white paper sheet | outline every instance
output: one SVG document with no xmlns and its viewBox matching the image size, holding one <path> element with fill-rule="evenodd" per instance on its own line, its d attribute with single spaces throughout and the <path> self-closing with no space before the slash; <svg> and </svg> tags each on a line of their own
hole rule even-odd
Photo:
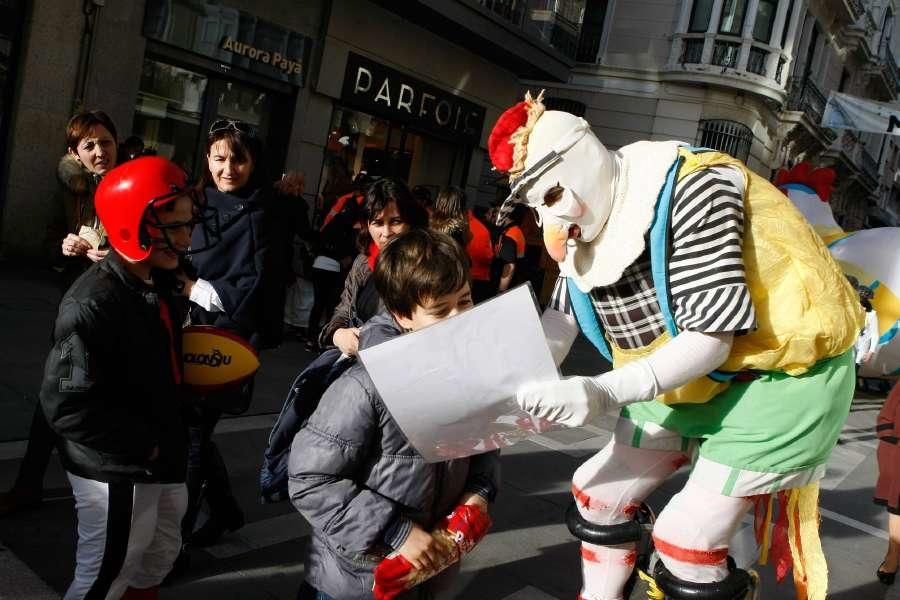
<svg viewBox="0 0 900 600">
<path fill-rule="evenodd" d="M 535 299 L 527 283 L 452 318 L 361 351 L 360 357 L 387 407 L 412 444 L 429 463 L 472 455 L 510 445 L 553 427 L 550 423 L 533 418 L 516 405 L 515 392 L 525 383 L 560 379 L 544 336 Z"/>
</svg>

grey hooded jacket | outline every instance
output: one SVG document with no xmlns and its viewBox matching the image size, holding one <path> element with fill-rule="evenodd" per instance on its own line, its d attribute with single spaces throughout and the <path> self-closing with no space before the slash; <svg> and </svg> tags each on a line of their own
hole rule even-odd
<svg viewBox="0 0 900 600">
<path fill-rule="evenodd" d="M 495 452 L 429 465 L 409 442 L 385 407 L 364 367 L 357 363 L 330 386 L 307 423 L 294 437 L 289 462 L 289 492 L 293 504 L 312 525 L 313 534 L 306 561 L 306 579 L 311 585 L 334 598 L 344 600 L 372 598 L 373 570 L 385 556 L 402 545 L 415 522 L 428 531 L 455 507 L 462 494 L 471 490 L 492 501 L 499 484 L 499 454 Z M 395 320 L 385 312 L 369 320 L 360 333 L 360 349 L 367 348 L 402 334 Z M 431 598 L 430 589 L 447 585 L 439 575 L 404 597 Z"/>
</svg>

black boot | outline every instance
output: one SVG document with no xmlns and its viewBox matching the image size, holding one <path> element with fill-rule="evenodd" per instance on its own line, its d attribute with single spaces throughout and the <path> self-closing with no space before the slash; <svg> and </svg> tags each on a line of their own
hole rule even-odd
<svg viewBox="0 0 900 600">
<path fill-rule="evenodd" d="M 757 586 L 757 579 L 755 574 L 735 567 L 733 561 L 729 560 L 730 573 L 724 581 L 709 583 L 698 583 L 682 580 L 674 576 L 665 566 L 660 559 L 656 564 L 653 575 L 657 585 L 665 594 L 666 599 L 677 600 L 749 600 L 754 598 Z"/>
</svg>

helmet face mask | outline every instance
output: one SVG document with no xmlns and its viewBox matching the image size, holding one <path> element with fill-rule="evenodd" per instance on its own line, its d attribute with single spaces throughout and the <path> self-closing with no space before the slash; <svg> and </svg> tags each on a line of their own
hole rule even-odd
<svg viewBox="0 0 900 600">
<path fill-rule="evenodd" d="M 180 256 L 195 254 L 209 249 L 220 241 L 219 213 L 215 208 L 208 206 L 201 194 L 194 188 L 176 189 L 169 194 L 152 199 L 148 205 L 143 219 L 140 234 L 142 247 L 148 249 L 154 248 L 168 250 Z M 190 198 L 192 205 L 192 217 L 185 221 L 167 221 L 160 217 L 181 195 Z M 191 245 L 186 248 L 176 242 L 174 232 L 182 228 L 189 228 L 189 237 L 197 226 L 201 227 L 203 243 L 198 247 Z M 156 236 L 151 235 L 150 228 L 157 232 Z"/>
</svg>

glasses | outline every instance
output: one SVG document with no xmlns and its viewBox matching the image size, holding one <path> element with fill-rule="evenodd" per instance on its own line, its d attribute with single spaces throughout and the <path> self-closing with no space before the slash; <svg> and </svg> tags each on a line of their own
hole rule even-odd
<svg viewBox="0 0 900 600">
<path fill-rule="evenodd" d="M 229 119 L 218 119 L 211 124 L 209 131 L 209 135 L 231 130 L 244 134 L 250 137 L 256 137 L 256 130 L 251 124 L 242 121 Z"/>
</svg>

